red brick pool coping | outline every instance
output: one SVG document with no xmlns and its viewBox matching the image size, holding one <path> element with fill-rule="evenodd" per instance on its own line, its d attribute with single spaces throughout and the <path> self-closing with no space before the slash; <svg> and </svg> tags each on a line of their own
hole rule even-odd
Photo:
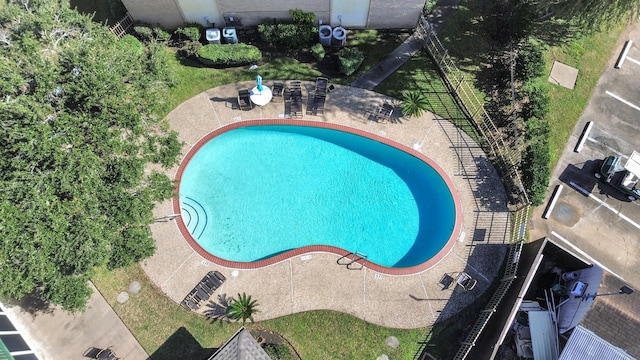
<svg viewBox="0 0 640 360">
<path fill-rule="evenodd" d="M 410 267 L 397 268 L 381 266 L 365 259 L 360 259 L 355 262 L 367 268 L 380 273 L 391 275 L 412 275 L 426 270 L 435 265 L 449 253 L 460 235 L 462 220 L 462 213 L 460 205 L 460 197 L 451 180 L 440 166 L 431 159 L 419 152 L 409 147 L 384 137 L 361 130 L 337 124 L 303 120 L 277 119 L 270 119 L 266 120 L 251 120 L 237 122 L 223 126 L 209 133 L 203 137 L 191 148 L 182 161 L 175 175 L 175 195 L 172 201 L 174 214 L 181 214 L 179 199 L 179 191 L 180 181 L 187 164 L 199 149 L 208 141 L 223 133 L 234 129 L 251 126 L 266 125 L 288 125 L 314 127 L 337 130 L 365 137 L 396 148 L 406 152 L 423 161 L 435 169 L 447 185 L 453 197 L 455 212 L 455 224 L 449 239 L 437 254 L 424 263 Z M 223 267 L 241 269 L 255 269 L 267 266 L 298 256 L 315 252 L 328 252 L 344 257 L 353 255 L 353 253 L 337 247 L 325 245 L 310 245 L 287 251 L 267 259 L 251 262 L 244 262 L 230 261 L 213 255 L 201 247 L 192 236 L 188 230 L 181 216 L 176 219 L 179 230 L 189 245 L 201 256 L 207 260 Z"/>
</svg>

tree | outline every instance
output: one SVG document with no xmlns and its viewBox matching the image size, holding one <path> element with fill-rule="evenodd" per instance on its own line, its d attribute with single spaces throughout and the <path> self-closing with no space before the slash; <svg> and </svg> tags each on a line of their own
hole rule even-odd
<svg viewBox="0 0 640 360">
<path fill-rule="evenodd" d="M 638 4 L 637 0 L 618 0 L 614 1 L 608 0 L 519 0 L 522 5 L 531 7 L 537 11 L 540 15 L 550 15 L 556 18 L 572 21 L 584 29 L 595 31 L 599 30 L 599 26 L 606 25 L 617 22 L 622 18 L 630 16 L 633 11 L 637 9 Z"/>
<path fill-rule="evenodd" d="M 0 297 L 20 298 L 35 291 L 45 300 L 71 310 L 82 309 L 91 293 L 87 282 L 94 268 L 105 265 L 112 267 L 125 266 L 150 256 L 155 249 L 149 226 L 153 220 L 152 211 L 154 202 L 171 197 L 171 180 L 162 173 L 145 170 L 150 163 L 159 163 L 166 167 L 174 164 L 180 149 L 175 133 L 169 132 L 162 118 L 168 109 L 163 100 L 173 78 L 167 68 L 165 48 L 152 44 L 143 48 L 134 38 L 119 42 L 106 28 L 71 9 L 67 0 L 10 1 L 0 12 L 0 137 L 4 140 L 0 150 L 0 249 Z"/>
<path fill-rule="evenodd" d="M 230 305 L 229 309 L 227 313 L 228 317 L 236 321 L 242 321 L 242 325 L 245 326 L 246 320 L 250 320 L 253 324 L 253 315 L 259 311 L 257 308 L 258 304 L 256 300 L 252 300 L 251 296 L 244 293 L 238 294 L 237 298 L 232 298 L 229 305 Z"/>
</svg>

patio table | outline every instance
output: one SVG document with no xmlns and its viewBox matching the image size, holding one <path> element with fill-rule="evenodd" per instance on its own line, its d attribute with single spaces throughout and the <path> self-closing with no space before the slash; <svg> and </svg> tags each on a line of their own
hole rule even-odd
<svg viewBox="0 0 640 360">
<path fill-rule="evenodd" d="M 271 89 L 263 84 L 261 92 L 256 85 L 250 92 L 250 98 L 253 103 L 261 107 L 265 105 L 271 101 L 273 95 Z"/>
</svg>

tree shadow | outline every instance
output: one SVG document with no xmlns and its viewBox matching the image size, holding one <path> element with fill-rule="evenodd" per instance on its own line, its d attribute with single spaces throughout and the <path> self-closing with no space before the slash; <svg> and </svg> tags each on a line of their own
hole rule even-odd
<svg viewBox="0 0 640 360">
<path fill-rule="evenodd" d="M 438 318 L 425 337 L 424 347 L 421 351 L 421 356 L 426 353 L 439 359 L 452 359 L 460 347 L 461 343 L 474 325 L 480 314 L 499 285 L 499 277 L 504 271 L 503 261 L 495 261 L 499 258 L 503 260 L 507 257 L 508 245 L 486 244 L 474 246 L 465 268 L 460 270 L 466 272 L 479 282 L 473 290 L 465 291 L 459 286 L 455 284 L 455 279 L 451 279 L 452 284 L 440 283 L 443 291 L 452 292 L 450 296 L 441 309 L 435 309 L 439 314 Z M 491 274 L 495 275 L 487 278 L 478 274 Z M 440 281 L 444 279 L 452 274 L 445 274 Z M 417 301 L 423 300 L 413 297 Z"/>
<path fill-rule="evenodd" d="M 211 320 L 211 323 L 220 322 L 226 321 L 226 322 L 230 321 L 228 314 L 230 303 L 232 299 L 223 293 L 218 295 L 216 301 L 209 301 L 205 306 L 206 308 L 203 313 L 206 318 Z"/>
<path fill-rule="evenodd" d="M 55 311 L 55 306 L 45 299 L 40 289 L 36 288 L 33 292 L 29 293 L 19 300 L 12 299 L 6 304 L 9 306 L 17 306 L 21 308 L 23 312 L 29 313 L 30 315 L 34 316 L 45 314 L 51 314 Z"/>
</svg>

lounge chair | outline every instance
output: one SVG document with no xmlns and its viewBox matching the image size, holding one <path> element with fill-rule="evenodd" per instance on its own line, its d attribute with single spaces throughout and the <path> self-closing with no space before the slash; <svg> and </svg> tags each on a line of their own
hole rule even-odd
<svg viewBox="0 0 640 360">
<path fill-rule="evenodd" d="M 197 311 L 200 307 L 200 305 L 197 300 L 195 300 L 192 296 L 188 296 L 183 299 L 181 303 L 181 307 L 182 306 L 188 310 Z"/>
<path fill-rule="evenodd" d="M 238 104 L 238 108 L 241 110 L 248 110 L 252 109 L 253 105 L 250 99 L 250 94 L 249 90 L 245 89 L 242 89 L 238 91 L 238 99 L 237 97 Z"/>
<path fill-rule="evenodd" d="M 219 280 L 220 280 L 221 283 L 224 283 L 226 281 L 226 277 L 225 277 L 218 271 L 212 271 L 214 272 L 209 272 L 209 274 L 214 275 L 212 276 Z"/>
<path fill-rule="evenodd" d="M 218 271 L 210 271 L 199 282 L 185 297 L 180 304 L 187 309 L 195 311 L 199 309 L 213 294 L 227 279 Z"/>
<path fill-rule="evenodd" d="M 326 96 L 318 96 L 316 95 L 313 100 L 313 114 L 316 115 L 324 115 L 324 108 L 326 100 Z"/>
<path fill-rule="evenodd" d="M 284 84 L 280 82 L 278 82 L 273 84 L 272 89 L 273 101 L 276 102 L 281 102 L 285 99 L 283 99 L 284 91 Z"/>
<path fill-rule="evenodd" d="M 120 360 L 120 359 L 110 348 L 106 348 L 101 350 L 97 353 L 95 358 L 101 360 Z"/>
<path fill-rule="evenodd" d="M 316 80 L 315 94 L 316 96 L 321 95 L 327 95 L 328 79 L 323 77 L 318 77 Z"/>
<path fill-rule="evenodd" d="M 476 286 L 477 282 L 477 280 L 472 278 L 470 275 L 465 272 L 461 272 L 457 275 L 456 280 L 456 284 L 460 286 L 464 291 L 470 291 Z"/>
<path fill-rule="evenodd" d="M 290 89 L 301 89 L 301 81 L 299 80 L 291 80 L 290 82 L 289 80 L 288 87 Z"/>
<path fill-rule="evenodd" d="M 285 95 L 285 114 L 288 114 L 290 118 L 303 118 L 302 99 L 302 95 L 301 88 L 295 84 L 300 82 L 298 81 L 294 82 L 294 86 L 289 88 Z"/>
</svg>

